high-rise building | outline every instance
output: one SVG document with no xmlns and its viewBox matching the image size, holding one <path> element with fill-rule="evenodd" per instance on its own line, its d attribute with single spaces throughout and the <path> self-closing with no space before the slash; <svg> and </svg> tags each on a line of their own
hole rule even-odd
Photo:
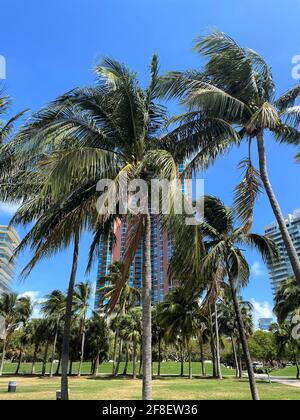
<svg viewBox="0 0 300 420">
<path fill-rule="evenodd" d="M 14 228 L 6 226 L 0 225 L 0 290 L 8 290 L 13 279 L 15 263 L 11 258 L 15 249 L 20 243 L 20 239 L 17 233 Z"/>
<path fill-rule="evenodd" d="M 169 260 L 171 256 L 171 244 L 167 234 L 163 228 L 161 222 L 157 216 L 151 215 L 151 265 L 152 287 L 152 302 L 155 303 L 163 302 L 170 288 L 168 277 L 168 272 Z M 111 264 L 123 258 L 125 253 L 127 230 L 127 225 L 120 222 L 115 224 L 114 232 L 115 238 L 115 243 L 110 239 L 101 241 L 100 246 L 95 305 L 96 310 L 105 303 L 103 300 L 103 293 L 101 289 L 105 284 L 105 279 L 109 272 Z M 130 269 L 129 280 L 129 284 L 136 288 L 142 288 L 143 270 L 143 240 L 141 240 Z"/>
<path fill-rule="evenodd" d="M 268 264 L 269 273 L 271 280 L 273 295 L 275 295 L 281 285 L 288 277 L 293 276 L 293 271 L 289 259 L 281 234 L 279 227 L 277 222 L 275 222 L 265 228 L 265 235 L 272 239 L 276 244 L 280 252 L 280 256 L 278 260 L 274 261 L 269 261 Z M 288 215 L 285 219 L 285 222 L 297 252 L 297 253 L 300 260 L 300 209 L 296 209 L 293 213 Z"/>
<path fill-rule="evenodd" d="M 157 215 L 151 215 L 151 266 L 152 288 L 152 303 L 156 304 L 164 301 L 167 294 L 172 287 L 169 281 L 168 274 L 169 262 L 172 255 L 172 246 L 170 237 L 163 228 L 161 221 Z M 127 230 L 127 225 L 120 222 L 115 224 L 114 229 L 115 243 L 110 239 L 100 241 L 99 260 L 95 301 L 95 310 L 106 304 L 103 300 L 103 293 L 101 290 L 105 285 L 105 279 L 109 272 L 111 264 L 119 260 L 123 259 L 125 253 Z M 143 241 L 141 241 L 130 269 L 129 280 L 129 284 L 134 287 L 142 289 L 143 281 Z M 178 164 L 178 174 L 180 175 L 185 171 L 185 164 Z M 180 189 L 182 193 L 187 193 L 188 189 L 183 181 Z"/>
</svg>

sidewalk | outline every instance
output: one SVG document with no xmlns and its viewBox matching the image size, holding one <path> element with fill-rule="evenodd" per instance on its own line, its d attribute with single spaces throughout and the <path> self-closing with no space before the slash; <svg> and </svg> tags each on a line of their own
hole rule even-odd
<svg viewBox="0 0 300 420">
<path fill-rule="evenodd" d="M 272 383 L 278 383 L 289 386 L 300 388 L 300 380 L 293 379 L 292 377 L 286 377 L 274 376 L 270 376 L 270 379 Z M 268 375 L 264 374 L 255 374 L 255 377 L 258 379 L 269 381 Z M 244 375 L 247 376 L 247 375 L 248 374 Z"/>
</svg>

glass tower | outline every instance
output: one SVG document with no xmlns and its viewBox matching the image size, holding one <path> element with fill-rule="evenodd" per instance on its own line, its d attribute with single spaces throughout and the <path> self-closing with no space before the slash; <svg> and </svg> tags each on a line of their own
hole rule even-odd
<svg viewBox="0 0 300 420">
<path fill-rule="evenodd" d="M 11 258 L 15 249 L 20 243 L 20 239 L 17 233 L 14 228 L 0 225 L 0 291 L 8 290 L 13 279 L 15 263 Z"/>
<path fill-rule="evenodd" d="M 293 276 L 293 272 L 282 237 L 280 231 L 278 224 L 275 222 L 265 228 L 265 235 L 272 239 L 278 247 L 280 252 L 280 258 L 276 261 L 268 261 L 268 265 L 269 273 L 271 279 L 272 289 L 273 295 L 275 295 L 283 282 L 289 277 Z M 286 226 L 290 234 L 295 247 L 298 254 L 300 260 L 300 209 L 296 209 L 293 213 L 288 215 L 285 219 Z"/>
</svg>

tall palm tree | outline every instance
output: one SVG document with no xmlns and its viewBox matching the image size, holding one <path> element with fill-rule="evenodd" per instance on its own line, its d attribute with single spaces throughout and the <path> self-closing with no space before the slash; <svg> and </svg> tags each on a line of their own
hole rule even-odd
<svg viewBox="0 0 300 420">
<path fill-rule="evenodd" d="M 92 289 L 90 283 L 86 282 L 87 283 L 81 282 L 76 285 L 75 289 L 74 300 L 74 310 L 80 320 L 80 329 L 81 341 L 80 356 L 80 360 L 78 372 L 78 376 L 81 376 L 82 365 L 84 360 L 84 350 L 85 342 L 86 326 L 86 322 L 87 312 L 89 307 Z"/>
<path fill-rule="evenodd" d="M 185 294 L 183 288 L 178 288 L 169 293 L 164 303 L 161 304 L 162 308 L 160 315 L 160 323 L 164 326 L 166 338 L 171 341 L 176 341 L 180 336 L 183 341 L 183 344 L 188 351 L 189 359 L 189 376 L 192 380 L 192 355 L 191 344 L 192 338 L 196 336 L 199 326 L 199 307 L 198 302 Z"/>
<path fill-rule="evenodd" d="M 148 89 L 144 90 L 138 85 L 137 77 L 122 64 L 107 58 L 96 68 L 97 84 L 91 88 L 75 89 L 59 98 L 46 108 L 35 115 L 27 126 L 23 129 L 14 143 L 20 160 L 29 170 L 34 164 L 38 171 L 34 174 L 43 186 L 39 202 L 35 202 L 35 213 L 39 218 L 37 224 L 25 243 L 33 242 L 37 251 L 34 261 L 69 244 L 74 239 L 74 255 L 68 295 L 62 363 L 63 372 L 62 387 L 62 398 L 67 399 L 67 387 L 66 366 L 70 320 L 73 292 L 78 256 L 78 246 L 81 229 L 88 228 L 94 231 L 94 238 L 91 248 L 91 261 L 100 239 L 112 227 L 114 220 L 123 215 L 101 214 L 104 206 L 96 207 L 99 196 L 95 188 L 100 179 L 114 179 L 118 184 L 125 173 L 129 180 L 139 178 L 149 183 L 152 176 L 170 179 L 177 178 L 177 167 L 172 153 L 164 148 L 159 138 L 165 125 L 166 109 L 156 103 L 156 91 L 158 80 L 158 62 L 156 54 L 151 63 L 151 80 Z M 143 303 L 144 319 L 143 337 L 144 369 L 143 399 L 152 398 L 151 383 L 151 260 L 150 255 L 151 221 L 150 214 L 146 212 L 131 218 L 128 236 L 123 277 L 124 283 L 136 251 L 142 240 L 144 247 Z M 33 221 L 32 211 L 26 211 L 33 198 L 27 194 L 22 212 L 13 221 Z M 110 188 L 100 196 L 106 202 L 113 192 Z M 111 302 L 112 308 L 118 299 L 118 292 Z M 59 225 L 53 223 L 58 214 Z M 14 199 L 19 195 L 13 192 Z M 24 194 L 19 193 L 24 201 Z M 43 230 L 43 236 L 39 236 Z"/>
<path fill-rule="evenodd" d="M 87 346 L 89 354 L 92 360 L 92 372 L 91 372 L 93 376 L 98 376 L 99 366 L 102 362 L 108 359 L 109 347 L 109 331 L 107 325 L 106 319 L 100 315 L 95 312 L 94 311 L 92 316 L 88 321 L 86 337 Z"/>
<path fill-rule="evenodd" d="M 54 364 L 56 352 L 57 343 L 61 322 L 65 312 L 66 306 L 66 295 L 59 290 L 53 290 L 50 294 L 46 295 L 41 307 L 44 314 L 48 317 L 52 317 L 55 321 L 56 324 L 53 345 L 51 361 L 50 373 L 50 377 L 53 377 Z"/>
<path fill-rule="evenodd" d="M 5 323 L 5 336 L 3 340 L 2 351 L 1 363 L 0 368 L 0 376 L 2 376 L 3 372 L 5 358 L 6 352 L 6 348 L 7 340 L 12 332 L 17 328 L 23 318 L 24 314 L 19 311 L 20 307 L 18 305 L 18 294 L 11 292 L 5 292 L 0 295 L 0 316 L 4 317 Z"/>
<path fill-rule="evenodd" d="M 23 348 L 28 342 L 28 340 L 26 336 L 26 326 L 29 321 L 33 311 L 33 304 L 30 297 L 25 296 L 20 298 L 19 297 L 17 304 L 17 308 L 18 316 L 20 317 L 20 321 L 23 329 L 21 338 L 20 343 L 20 347 L 19 358 L 17 367 L 16 372 L 16 376 L 19 372 L 19 370 L 21 365 L 23 352 Z"/>
<path fill-rule="evenodd" d="M 279 355 L 283 355 L 286 353 L 291 353 L 293 357 L 296 367 L 296 379 L 300 379 L 299 355 L 300 353 L 300 344 L 299 340 L 295 339 L 292 334 L 293 326 L 290 322 L 286 321 L 274 327 L 273 332 L 275 337 L 275 341 L 279 349 Z"/>
<path fill-rule="evenodd" d="M 100 290 L 100 293 L 103 294 L 104 309 L 107 311 L 111 299 L 113 299 L 116 293 L 119 293 L 118 302 L 114 309 L 114 318 L 111 322 L 112 331 L 115 331 L 114 345 L 113 370 L 112 372 L 113 376 L 117 376 L 120 363 L 120 356 L 117 362 L 117 345 L 119 339 L 119 356 L 122 354 L 123 340 L 120 336 L 120 323 L 124 315 L 128 314 L 129 310 L 137 305 L 140 301 L 141 295 L 140 290 L 134 287 L 129 284 L 129 278 L 128 274 L 125 282 L 122 281 L 124 268 L 124 263 L 117 261 L 109 267 L 109 274 L 104 278 L 105 284 Z M 120 283 L 122 282 L 122 289 L 118 292 Z"/>
<path fill-rule="evenodd" d="M 227 335 L 231 340 L 234 362 L 236 371 L 236 377 L 242 378 L 241 360 L 241 356 L 239 350 L 238 352 L 237 345 L 239 348 L 239 335 L 234 306 L 230 294 L 230 290 L 225 289 L 225 294 L 220 304 L 220 308 L 221 328 L 223 334 Z M 247 338 L 253 334 L 254 327 L 253 320 L 253 305 L 249 302 L 245 301 L 239 296 L 238 298 L 244 325 Z"/>
<path fill-rule="evenodd" d="M 242 247 L 253 247 L 259 251 L 264 259 L 278 257 L 277 249 L 273 241 L 263 236 L 249 232 L 243 224 L 241 227 L 235 227 L 235 222 L 236 218 L 233 209 L 225 206 L 218 198 L 207 196 L 203 198 L 204 204 L 204 213 L 202 222 L 198 222 L 197 232 L 198 234 L 196 241 L 194 237 L 194 255 L 202 255 L 202 258 L 197 264 L 195 256 L 190 262 L 189 258 L 192 251 L 190 249 L 186 254 L 186 258 L 184 261 L 184 252 L 179 260 L 174 259 L 173 266 L 173 271 L 179 273 L 182 266 L 185 265 L 185 270 L 191 263 L 193 271 L 193 266 L 202 262 L 203 280 L 210 278 L 214 280 L 214 274 L 221 268 L 224 273 L 224 282 L 227 281 L 231 296 L 234 308 L 241 342 L 246 362 L 251 392 L 253 399 L 259 399 L 246 333 L 238 297 L 240 289 L 246 285 L 249 279 L 250 271 L 248 264 L 243 254 Z M 193 239 L 186 237 L 184 224 L 181 224 L 178 234 L 176 238 L 178 247 L 184 250 Z M 203 253 L 203 246 L 199 238 L 199 232 L 202 232 L 202 236 L 207 253 Z"/>
<path fill-rule="evenodd" d="M 209 35 L 197 38 L 194 50 L 208 60 L 203 71 L 171 72 L 161 79 L 160 94 L 169 98 L 179 97 L 188 110 L 183 116 L 178 117 L 175 121 L 181 121 L 181 125 L 172 134 L 182 140 L 194 139 L 189 148 L 189 155 L 193 157 L 186 171 L 206 169 L 218 156 L 223 155 L 235 145 L 239 145 L 245 139 L 249 145 L 249 155 L 242 165 L 246 167 L 244 182 L 241 187 L 243 191 L 236 204 L 241 216 L 247 220 L 250 229 L 249 211 L 244 208 L 244 200 L 249 201 L 253 208 L 258 190 L 257 175 L 261 178 L 275 216 L 297 281 L 300 287 L 300 261 L 288 231 L 277 199 L 272 188 L 267 171 L 265 144 L 265 135 L 268 129 L 279 142 L 300 145 L 300 134 L 298 130 L 300 121 L 299 113 L 300 85 L 295 86 L 275 100 L 275 86 L 271 69 L 261 56 L 253 50 L 240 47 L 234 40 L 225 34 L 215 31 Z M 259 159 L 259 174 L 253 166 L 251 158 L 251 145 L 256 141 Z"/>
</svg>

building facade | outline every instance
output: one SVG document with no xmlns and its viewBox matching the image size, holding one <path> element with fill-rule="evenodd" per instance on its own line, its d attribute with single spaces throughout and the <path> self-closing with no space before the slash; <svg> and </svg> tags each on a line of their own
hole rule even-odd
<svg viewBox="0 0 300 420">
<path fill-rule="evenodd" d="M 163 228 L 161 222 L 157 216 L 151 215 L 151 265 L 152 287 L 152 300 L 153 304 L 163 302 L 171 287 L 169 283 L 168 274 L 169 261 L 171 256 L 171 243 L 166 232 Z M 95 309 L 97 310 L 105 305 L 102 288 L 106 285 L 106 276 L 108 275 L 111 264 L 122 259 L 125 253 L 127 230 L 127 225 L 120 222 L 115 224 L 114 230 L 115 240 L 114 244 L 110 239 L 101 241 L 100 245 L 95 304 Z M 143 278 L 143 240 L 141 240 L 130 269 L 129 278 L 129 284 L 133 287 L 141 289 Z"/>
<path fill-rule="evenodd" d="M 0 291 L 8 290 L 13 279 L 14 273 L 15 263 L 11 258 L 13 255 L 14 251 L 20 242 L 20 238 L 14 228 L 6 226 L 0 225 Z"/>
<path fill-rule="evenodd" d="M 278 224 L 275 222 L 265 228 L 265 235 L 272 239 L 276 244 L 280 252 L 280 256 L 278 260 L 268 262 L 269 276 L 270 274 L 273 295 L 275 295 L 282 284 L 288 277 L 293 276 L 293 272 L 282 237 L 280 231 Z M 300 209 L 296 209 L 293 213 L 288 215 L 285 219 L 286 226 L 290 234 L 295 247 L 298 254 L 300 260 Z"/>
</svg>

